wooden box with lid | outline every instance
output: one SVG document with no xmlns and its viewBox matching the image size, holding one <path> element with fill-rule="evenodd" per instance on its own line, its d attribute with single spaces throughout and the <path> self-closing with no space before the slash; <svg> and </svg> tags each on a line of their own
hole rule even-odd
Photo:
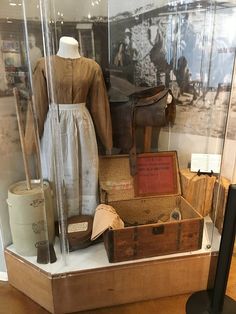
<svg viewBox="0 0 236 314">
<path fill-rule="evenodd" d="M 118 262 L 156 256 L 197 250 L 201 249 L 204 222 L 203 218 L 182 196 L 179 175 L 179 170 L 177 156 L 177 152 L 161 152 L 153 153 L 141 154 L 137 156 L 137 170 L 138 174 L 134 177 L 130 176 L 129 158 L 127 155 L 105 156 L 100 159 L 99 174 L 101 203 L 105 203 L 113 206 L 125 224 L 125 229 L 107 230 L 104 235 L 104 242 L 108 257 L 110 262 Z"/>
</svg>

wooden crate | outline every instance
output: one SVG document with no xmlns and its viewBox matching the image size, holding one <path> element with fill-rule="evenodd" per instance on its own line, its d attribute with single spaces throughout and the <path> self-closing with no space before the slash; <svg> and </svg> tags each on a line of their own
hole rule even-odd
<svg viewBox="0 0 236 314">
<path fill-rule="evenodd" d="M 165 154 L 172 154 L 174 158 L 176 173 L 176 178 L 173 178 L 173 186 L 175 186 L 175 194 L 163 195 L 144 197 L 135 197 L 135 179 L 130 175 L 129 166 L 129 159 L 127 155 L 120 156 L 102 157 L 100 160 L 100 172 L 99 170 L 101 197 L 101 202 L 106 203 L 114 207 L 117 212 L 126 225 L 125 229 L 107 230 L 104 235 L 104 242 L 108 257 L 110 262 L 118 262 L 174 253 L 180 252 L 193 251 L 201 249 L 203 229 L 203 217 L 181 196 L 180 183 L 178 172 L 178 167 L 177 156 L 175 152 L 167 153 L 157 153 L 161 156 Z M 181 212 L 182 219 L 178 221 L 173 221 L 161 222 L 160 217 L 165 221 L 165 217 L 170 217 L 170 213 L 177 207 Z M 165 178 L 161 178 L 165 183 Z"/>
<path fill-rule="evenodd" d="M 190 169 L 181 169 L 180 174 L 182 193 L 183 197 L 204 217 L 208 215 L 212 210 L 213 192 L 216 180 L 216 177 L 202 174 L 203 175 L 198 176 L 197 173 L 191 172 Z"/>
</svg>

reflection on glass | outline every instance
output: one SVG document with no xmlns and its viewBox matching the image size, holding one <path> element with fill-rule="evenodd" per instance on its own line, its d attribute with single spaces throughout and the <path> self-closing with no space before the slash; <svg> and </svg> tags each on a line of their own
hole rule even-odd
<svg viewBox="0 0 236 314">
<path fill-rule="evenodd" d="M 149 140 L 148 146 L 151 152 L 177 150 L 182 175 L 191 177 L 189 186 L 198 179 L 197 174 L 191 174 L 188 168 L 192 153 L 202 153 L 221 154 L 225 148 L 226 122 L 228 113 L 236 39 L 234 32 L 228 32 L 235 27 L 235 1 L 225 2 L 223 7 L 219 1 L 154 1 L 148 0 L 124 1 L 95 1 L 69 0 L 65 2 L 57 0 L 43 1 L 25 1 L 28 35 L 26 44 L 20 1 L 2 8 L 6 17 L 0 20 L 0 104 L 3 115 L 7 111 L 4 127 L 0 127 L 5 146 L 1 145 L 0 149 L 19 150 L 19 139 L 16 131 L 6 132 L 12 122 L 13 109 L 8 105 L 13 103 L 12 88 L 17 86 L 21 94 L 21 107 L 24 119 L 31 93 L 29 74 L 34 71 L 38 77 L 38 82 L 43 80 L 46 85 L 34 89 L 35 99 L 40 95 L 42 109 L 45 104 L 52 103 L 59 105 L 67 102 L 68 89 L 62 89 L 61 83 L 65 77 L 63 61 L 54 56 L 58 51 L 60 38 L 67 36 L 75 39 L 79 44 L 79 51 L 81 56 L 97 61 L 102 68 L 110 102 L 111 113 L 113 121 L 113 153 L 128 153 L 133 143 L 133 137 L 127 145 L 127 132 L 132 133 L 130 119 L 127 129 L 125 123 L 131 114 L 121 114 L 127 105 L 132 106 L 139 96 L 139 92 L 162 85 L 171 90 L 175 99 L 176 109 L 176 119 L 166 119 L 166 105 L 162 103 L 161 119 L 164 123 L 152 128 L 151 135 L 141 126 L 135 134 L 138 153 L 145 151 L 145 138 Z M 210 205 L 200 208 L 199 201 L 192 192 L 192 196 L 201 214 L 206 217 L 206 236 L 203 249 L 208 250 L 212 243 L 212 234 L 216 231 L 216 239 L 220 237 L 218 231 L 212 227 L 212 221 L 216 220 L 217 229 L 221 232 L 224 203 L 220 204 L 218 196 L 222 184 L 227 184 L 227 179 L 219 182 L 219 174 L 212 178 L 205 177 L 208 185 L 213 193 Z M 234 119 L 228 122 L 228 138 L 233 144 L 236 139 Z M 85 92 L 85 86 L 76 83 L 71 94 L 76 95 L 76 89 Z M 45 109 L 40 128 L 40 137 L 48 114 Z M 59 169 L 60 190 L 64 193 L 62 169 Z M 91 93 L 92 83 L 89 92 L 75 102 L 84 102 Z M 119 136 L 126 140 L 127 146 L 123 150 Z M 68 67 L 78 62 L 68 57 Z M 88 77 L 82 70 L 84 76 L 77 81 L 84 83 Z M 63 198 L 60 198 L 61 215 L 64 209 Z M 235 99 L 232 98 L 232 111 L 235 112 Z M 58 154 L 62 138 L 57 139 Z M 60 78 L 56 75 L 61 67 Z M 94 94 L 102 89 L 96 87 Z M 47 157 L 44 166 L 50 163 Z M 28 57 L 26 51 L 27 44 L 29 49 Z M 59 113 L 57 106 L 54 112 Z M 66 237 L 60 241 L 66 242 Z M 229 173 L 225 166 L 226 172 L 221 174 Z M 67 221 L 65 216 L 65 230 Z"/>
</svg>

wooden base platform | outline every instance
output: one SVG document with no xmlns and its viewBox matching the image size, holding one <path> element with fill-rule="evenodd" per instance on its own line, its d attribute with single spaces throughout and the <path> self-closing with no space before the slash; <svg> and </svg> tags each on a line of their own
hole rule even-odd
<svg viewBox="0 0 236 314">
<path fill-rule="evenodd" d="M 23 258 L 18 256 L 10 250 L 6 248 L 5 253 L 9 279 L 9 283 L 46 309 L 52 313 L 68 313 L 128 303 L 193 292 L 206 289 L 212 286 L 217 258 L 217 254 L 191 254 L 187 256 L 159 259 L 148 259 L 136 262 L 120 264 L 113 264 L 108 267 L 81 270 L 63 273 L 57 273 L 53 274 L 45 271 Z"/>
</svg>

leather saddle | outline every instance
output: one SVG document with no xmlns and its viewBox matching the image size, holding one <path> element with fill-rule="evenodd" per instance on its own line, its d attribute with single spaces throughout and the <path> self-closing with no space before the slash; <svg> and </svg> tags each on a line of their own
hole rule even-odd
<svg viewBox="0 0 236 314">
<path fill-rule="evenodd" d="M 171 90 L 162 85 L 160 86 L 149 88 L 133 93 L 128 96 L 122 96 L 119 93 L 119 97 L 111 97 L 110 102 L 111 114 L 113 130 L 113 140 L 114 146 L 120 149 L 122 153 L 129 153 L 130 155 L 131 174 L 134 175 L 136 172 L 136 138 L 135 134 L 136 128 L 156 127 L 160 128 L 168 124 L 173 125 L 175 120 L 176 110 L 174 99 Z"/>
</svg>

